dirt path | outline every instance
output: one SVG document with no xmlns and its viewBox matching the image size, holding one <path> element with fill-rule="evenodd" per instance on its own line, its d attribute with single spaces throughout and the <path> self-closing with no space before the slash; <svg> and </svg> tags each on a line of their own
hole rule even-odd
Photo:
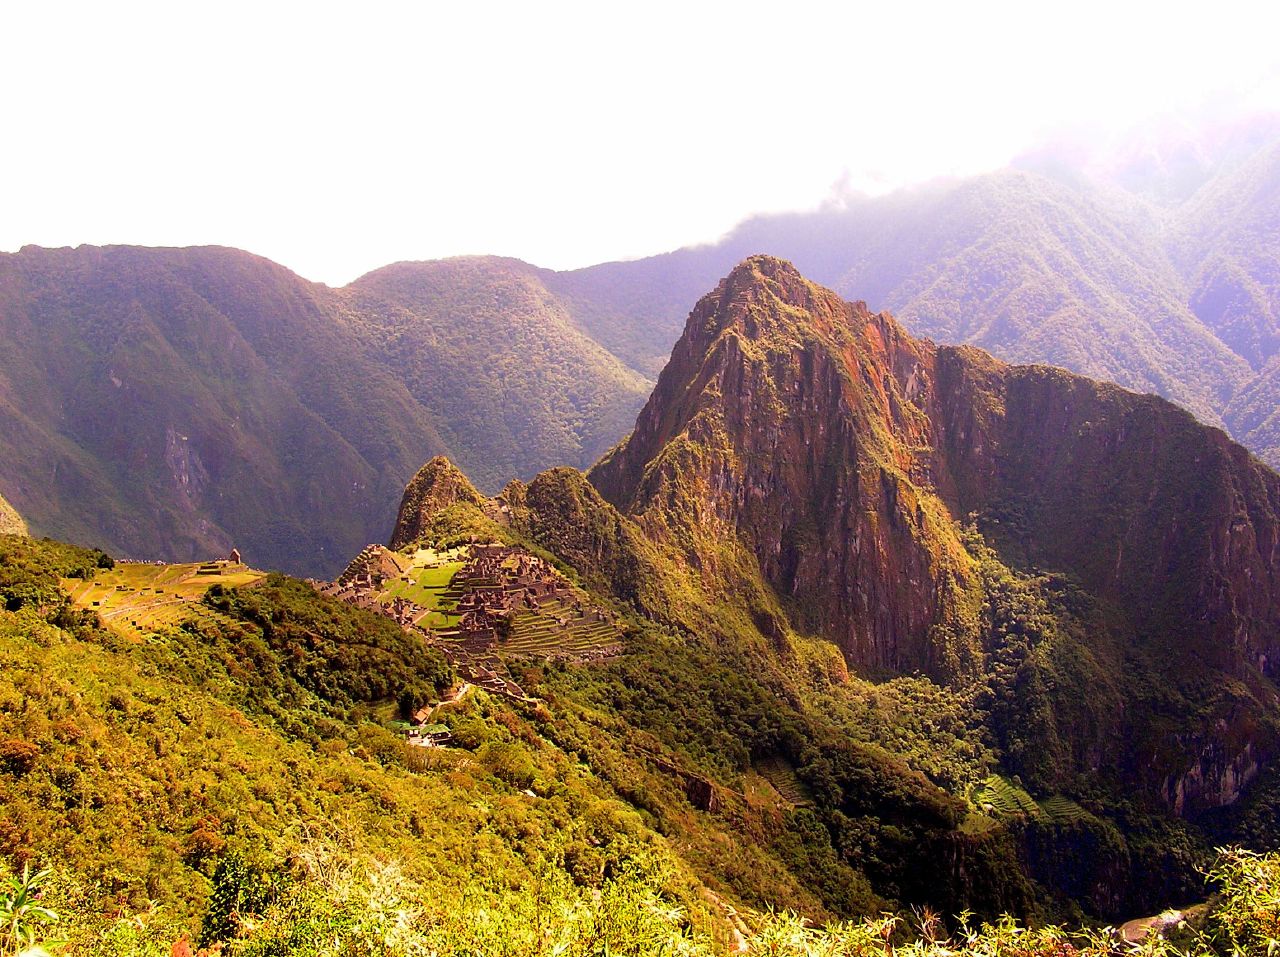
<svg viewBox="0 0 1280 957">
<path fill-rule="evenodd" d="M 428 722 L 434 721 L 439 711 L 446 706 L 453 705 L 464 700 L 465 696 L 472 692 L 475 687 L 471 682 L 464 681 L 458 688 L 451 692 L 449 696 L 441 700 L 432 710 Z"/>
<path fill-rule="evenodd" d="M 750 929 L 743 920 L 735 908 L 713 891 L 708 888 L 704 888 L 704 892 L 711 902 L 722 911 L 729 924 L 735 943 L 735 950 L 740 953 L 746 953 L 749 948 L 747 939 Z"/>
</svg>

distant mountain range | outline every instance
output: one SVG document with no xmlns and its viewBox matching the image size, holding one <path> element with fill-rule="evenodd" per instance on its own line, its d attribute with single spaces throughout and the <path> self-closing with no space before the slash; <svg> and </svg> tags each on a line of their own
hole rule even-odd
<svg viewBox="0 0 1280 957">
<path fill-rule="evenodd" d="M 225 553 L 234 543 L 259 563 L 305 574 L 331 573 L 367 540 L 385 538 L 399 493 L 424 457 L 448 451 L 487 488 L 559 463 L 587 466 L 625 432 L 652 384 L 583 333 L 534 268 L 508 260 L 467 260 L 387 267 L 339 291 L 310 283 L 274 263 L 231 249 L 80 248 L 72 251 L 30 248 L 0 258 L 0 488 L 39 533 L 103 545 L 127 556 L 190 559 Z"/>
<path fill-rule="evenodd" d="M 120 554 L 177 559 L 207 556 L 238 545 L 254 562 L 303 574 L 331 575 L 365 541 L 386 539 L 387 517 L 416 465 L 435 454 L 449 454 L 486 493 L 559 463 L 585 468 L 626 433 L 679 335 L 692 302 L 746 255 L 765 252 L 792 260 L 808 276 L 876 309 L 892 309 L 911 332 L 943 342 L 975 344 L 1011 361 L 1048 363 L 1169 398 L 1238 439 L 1274 467 L 1280 453 L 1280 145 L 1257 129 L 1207 149 L 1154 157 L 1142 152 L 1103 171 L 1049 154 L 992 175 L 844 202 L 818 212 L 756 217 L 717 244 L 569 272 L 543 270 L 515 260 L 482 257 L 387 266 L 339 290 L 313 284 L 266 260 L 230 249 L 32 248 L 0 257 L 0 490 L 38 533 L 105 546 Z"/>
</svg>

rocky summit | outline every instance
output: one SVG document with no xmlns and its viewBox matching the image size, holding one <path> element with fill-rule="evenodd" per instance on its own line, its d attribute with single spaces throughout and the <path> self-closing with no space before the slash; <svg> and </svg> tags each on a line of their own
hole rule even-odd
<svg viewBox="0 0 1280 957">
<path fill-rule="evenodd" d="M 1088 627 L 1066 626 L 1036 657 L 1070 656 L 1072 679 L 1054 667 L 1049 720 L 1071 741 L 1077 771 L 1100 761 L 1155 788 L 1178 813 L 1227 804 L 1275 749 L 1277 651 L 1280 641 L 1277 544 L 1280 478 L 1224 435 L 1165 401 L 1041 366 L 1010 366 L 970 347 L 942 347 L 907 335 L 892 318 L 809 283 L 788 262 L 757 256 L 741 264 L 695 307 L 633 434 L 590 472 L 591 483 L 649 538 L 681 552 L 710 588 L 732 589 L 742 567 L 724 556 L 740 551 L 781 604 L 791 628 L 835 642 L 851 666 L 868 675 L 926 673 L 946 682 L 986 672 L 999 652 L 990 634 L 991 588 L 974 535 L 1001 563 L 1021 574 L 1051 576 L 1067 618 L 1087 607 Z M 1125 689 L 1144 682 L 1193 697 L 1197 718 L 1184 713 L 1176 730 Z"/>
</svg>

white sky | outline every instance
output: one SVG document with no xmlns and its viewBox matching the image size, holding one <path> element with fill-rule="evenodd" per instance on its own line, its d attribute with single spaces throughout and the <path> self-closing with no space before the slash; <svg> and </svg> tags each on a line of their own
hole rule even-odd
<svg viewBox="0 0 1280 957">
<path fill-rule="evenodd" d="M 631 3 L 239 3 L 76 3 L 6 0 L 0 6 L 0 248 L 112 243 L 233 245 L 268 256 L 312 279 L 337 285 L 388 262 L 479 252 L 504 254 L 559 268 L 645 255 L 717 237 L 751 212 L 815 207 L 841 179 L 872 192 L 940 175 L 994 169 L 1059 128 L 1116 128 L 1226 93 L 1280 109 L 1280 5 L 1261 3 L 1045 3 L 699 3 L 695 1 Z"/>
</svg>

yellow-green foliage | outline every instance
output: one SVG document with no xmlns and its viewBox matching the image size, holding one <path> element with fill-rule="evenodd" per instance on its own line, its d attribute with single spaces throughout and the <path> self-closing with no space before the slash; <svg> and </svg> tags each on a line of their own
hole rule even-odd
<svg viewBox="0 0 1280 957">
<path fill-rule="evenodd" d="M 636 855 L 595 890 L 585 890 L 554 870 L 535 875 L 519 887 L 472 880 L 453 886 L 411 877 L 398 864 L 369 858 L 326 838 L 300 842 L 269 870 L 242 868 L 224 881 L 222 901 L 239 905 L 207 915 L 225 929 L 223 952 L 231 957 L 340 957 L 351 955 L 466 957 L 596 957 L 607 954 L 619 957 L 709 957 L 731 951 L 779 957 L 1111 957 L 1261 957 L 1275 951 L 1280 933 L 1280 855 L 1223 852 L 1212 874 L 1222 890 L 1207 915 L 1126 945 L 1112 929 L 1029 928 L 1009 918 L 973 925 L 963 915 L 953 931 L 931 910 L 920 911 L 909 920 L 888 916 L 816 927 L 789 913 L 747 914 L 730 928 L 686 913 L 677 897 L 679 878 L 648 854 Z M 155 906 L 113 920 L 90 913 L 84 887 L 66 876 L 41 874 L 42 914 L 27 913 L 22 924 L 29 940 L 57 936 L 83 957 L 166 957 L 183 928 Z M 14 891 L 0 891 L 0 919 Z M 0 945 L 8 929 L 0 922 Z"/>
<path fill-rule="evenodd" d="M 650 828 L 600 782 L 503 705 L 475 692 L 460 715 L 479 729 L 471 747 L 430 753 L 412 747 L 355 711 L 335 721 L 320 707 L 325 684 L 276 686 L 259 678 L 268 664 L 287 672 L 289 621 L 314 629 L 343 627 L 314 618 L 330 607 L 301 583 L 268 584 L 239 597 L 246 617 L 271 606 L 281 617 L 273 626 L 286 643 L 279 654 L 266 642 L 256 652 L 261 660 L 239 674 L 220 658 L 222 648 L 178 628 L 137 645 L 77 620 L 73 632 L 51 623 L 61 612 L 27 604 L 15 612 L 0 611 L 0 860 L 47 862 L 82 885 L 85 911 L 144 908 L 155 899 L 173 924 L 194 933 L 219 864 L 229 854 L 260 855 L 303 833 L 340 834 L 354 852 L 395 856 L 408 874 L 446 888 L 484 880 L 496 887 L 520 885 L 557 868 L 587 891 L 637 852 L 671 861 Z"/>
<path fill-rule="evenodd" d="M 1030 795 L 1019 786 L 999 775 L 990 775 L 972 793 L 972 799 L 975 805 L 984 809 L 989 805 L 993 813 L 1004 815 L 1024 815 L 1037 818 L 1042 812 L 1040 807 Z"/>
</svg>

